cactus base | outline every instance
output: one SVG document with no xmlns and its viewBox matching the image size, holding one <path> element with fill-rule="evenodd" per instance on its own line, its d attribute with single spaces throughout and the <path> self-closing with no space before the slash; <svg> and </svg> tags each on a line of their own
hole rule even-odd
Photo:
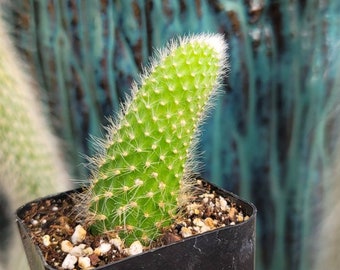
<svg viewBox="0 0 340 270">
<path fill-rule="evenodd" d="M 254 269 L 255 265 L 255 232 L 256 210 L 254 205 L 229 192 L 210 184 L 215 192 L 223 197 L 227 197 L 243 209 L 249 219 L 239 224 L 225 227 L 213 230 L 186 238 L 174 243 L 150 250 L 137 255 L 128 257 L 112 263 L 95 268 L 96 269 L 113 269 L 117 270 L 130 269 Z M 33 201 L 19 208 L 16 213 L 17 217 L 17 222 L 27 256 L 31 269 L 39 270 L 40 269 L 62 269 L 59 267 L 53 267 L 47 264 L 43 253 L 31 237 L 33 235 L 27 225 L 27 220 L 26 213 L 33 210 L 42 201 L 57 201 L 61 202 L 83 190 L 77 189 Z M 41 216 L 47 213 L 38 213 L 36 214 Z M 51 226 L 54 224 L 46 224 L 46 226 Z M 52 243 L 50 248 L 55 248 Z M 52 211 L 47 208 L 46 211 Z"/>
</svg>

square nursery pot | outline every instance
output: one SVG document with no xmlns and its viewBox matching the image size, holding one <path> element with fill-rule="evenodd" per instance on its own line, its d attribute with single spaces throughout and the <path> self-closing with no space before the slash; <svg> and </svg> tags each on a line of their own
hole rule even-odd
<svg viewBox="0 0 340 270">
<path fill-rule="evenodd" d="M 256 214 L 257 210 L 253 204 L 245 201 L 234 194 L 219 188 L 209 183 L 216 193 L 236 203 L 249 218 L 245 221 L 241 223 L 213 230 L 186 238 L 174 243 L 147 251 L 135 256 L 131 256 L 95 269 L 119 270 L 136 269 L 160 269 L 164 270 L 183 269 L 236 269 L 238 270 L 255 268 L 255 236 Z M 17 217 L 17 222 L 31 270 L 49 269 L 47 270 L 57 269 L 47 264 L 41 251 L 38 246 L 34 244 L 30 236 L 30 231 L 24 222 L 25 212 L 31 208 L 33 203 L 47 199 L 62 199 L 76 192 L 81 192 L 77 189 L 33 201 L 19 208 L 16 213 Z"/>
</svg>

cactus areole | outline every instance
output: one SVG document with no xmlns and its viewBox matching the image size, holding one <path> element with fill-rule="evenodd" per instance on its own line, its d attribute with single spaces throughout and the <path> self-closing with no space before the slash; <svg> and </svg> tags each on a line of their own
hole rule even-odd
<svg viewBox="0 0 340 270">
<path fill-rule="evenodd" d="M 159 52 L 148 68 L 140 78 L 140 82 L 133 85 L 132 94 L 115 120 L 108 129 L 108 134 L 101 146 L 101 155 L 96 158 L 96 167 L 91 184 L 86 195 L 88 211 L 87 215 L 92 233 L 117 233 L 128 245 L 137 239 L 146 245 L 159 235 L 162 228 L 170 225 L 172 221 L 180 212 L 181 207 L 192 194 L 191 182 L 193 174 L 197 173 L 198 167 L 195 161 L 195 147 L 199 128 L 218 91 L 222 75 L 227 71 L 227 45 L 220 34 L 204 34 L 170 41 L 164 50 Z"/>
</svg>

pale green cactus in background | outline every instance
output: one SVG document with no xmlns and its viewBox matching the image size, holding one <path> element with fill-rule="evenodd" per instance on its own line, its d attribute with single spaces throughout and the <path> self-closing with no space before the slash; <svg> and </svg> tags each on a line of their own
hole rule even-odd
<svg viewBox="0 0 340 270">
<path fill-rule="evenodd" d="M 11 224 L 5 233 L 1 227 L 2 249 L 0 253 L 0 269 L 29 269 L 18 234 L 14 229 L 15 222 L 13 214 L 16 208 L 30 200 L 53 193 L 71 188 L 71 182 L 61 157 L 57 141 L 48 125 L 41 105 L 37 95 L 37 89 L 33 84 L 33 80 L 26 74 L 25 69 L 16 54 L 15 48 L 11 42 L 6 26 L 0 17 L 0 136 L 0 186 L 1 192 L 8 202 L 7 213 L 0 212 L 0 221 L 6 219 L 5 215 L 10 215 Z"/>
<path fill-rule="evenodd" d="M 88 202 L 89 217 L 92 221 L 91 230 L 95 233 L 115 231 L 129 244 L 136 240 L 140 240 L 143 244 L 148 244 L 158 236 L 161 228 L 169 226 L 181 207 L 193 193 L 192 185 L 193 175 L 199 171 L 195 157 L 195 148 L 198 137 L 198 129 L 206 116 L 208 109 L 212 107 L 212 100 L 217 95 L 222 76 L 226 73 L 228 67 L 226 54 L 227 46 L 222 35 L 203 34 L 171 41 L 164 50 L 160 51 L 138 83 L 132 86 L 132 95 L 117 118 L 108 129 L 107 139 L 102 142 L 101 155 L 96 158 L 96 168 L 91 185 L 86 195 Z"/>
<path fill-rule="evenodd" d="M 64 190 L 71 187 L 70 179 L 62 160 L 61 153 L 58 143 L 45 119 L 44 112 L 39 100 L 37 90 L 33 85 L 33 80 L 28 77 L 25 73 L 25 69 L 18 58 L 4 26 L 0 20 L 0 37 L 1 41 L 0 50 L 0 172 L 1 182 L 5 190 L 10 189 L 15 195 L 15 208 L 31 199 Z"/>
</svg>

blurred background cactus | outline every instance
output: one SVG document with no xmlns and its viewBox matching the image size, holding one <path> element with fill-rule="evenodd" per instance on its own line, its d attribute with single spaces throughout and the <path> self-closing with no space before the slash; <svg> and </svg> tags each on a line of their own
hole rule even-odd
<svg viewBox="0 0 340 270">
<path fill-rule="evenodd" d="M 71 184 L 56 138 L 52 134 L 50 126 L 46 120 L 46 112 L 43 108 L 38 97 L 38 88 L 27 74 L 27 70 L 21 62 L 7 32 L 7 28 L 1 17 L 0 19 L 0 138 L 0 188 L 1 192 L 0 223 L 0 237 L 1 241 L 0 252 L 0 269 L 28 269 L 27 263 L 20 239 L 15 228 L 14 211 L 24 203 L 35 198 L 71 188 Z"/>
<path fill-rule="evenodd" d="M 101 155 L 96 158 L 97 167 L 87 196 L 89 208 L 84 215 L 90 220 L 92 232 L 104 234 L 111 231 L 117 232 L 127 245 L 138 240 L 147 246 L 160 235 L 162 229 L 171 224 L 178 214 L 178 210 L 193 197 L 194 187 L 194 175 L 198 174 L 199 170 L 195 155 L 195 144 L 197 143 L 198 129 L 206 118 L 207 110 L 213 106 L 211 99 L 216 96 L 221 77 L 227 69 L 226 56 L 226 44 L 221 35 L 212 35 L 202 34 L 170 41 L 165 48 L 161 50 L 151 63 L 148 70 L 144 72 L 138 85 L 134 84 L 131 99 L 124 105 L 124 109 L 108 129 L 107 137 L 100 149 Z"/>
<path fill-rule="evenodd" d="M 323 169 L 328 162 L 332 139 L 337 123 L 328 121 L 328 114 L 334 103 L 333 95 L 339 88 L 340 57 L 338 53 L 340 36 L 339 18 L 340 2 L 336 0 L 287 1 L 283 0 L 253 0 L 247 1 L 225 0 L 180 0 L 176 1 L 140 0 L 67 1 L 39 0 L 12 0 L 12 11 L 7 13 L 9 22 L 13 25 L 17 45 L 30 62 L 44 90 L 43 97 L 48 103 L 55 129 L 67 146 L 75 178 L 85 178 L 86 172 L 82 171 L 80 153 L 93 154 L 92 142 L 88 138 L 88 134 L 100 137 L 102 124 L 107 124 L 106 117 L 119 109 L 119 105 L 141 68 L 141 63 L 146 63 L 153 47 L 160 47 L 173 36 L 207 31 L 224 33 L 229 41 L 231 71 L 224 90 L 230 93 L 221 97 L 212 116 L 205 125 L 199 146 L 204 152 L 201 160 L 208 165 L 203 173 L 206 178 L 243 196 L 255 203 L 258 208 L 257 269 L 309 269 L 313 263 L 310 241 L 318 216 L 315 202 L 324 196 L 324 183 L 320 180 Z"/>
</svg>

